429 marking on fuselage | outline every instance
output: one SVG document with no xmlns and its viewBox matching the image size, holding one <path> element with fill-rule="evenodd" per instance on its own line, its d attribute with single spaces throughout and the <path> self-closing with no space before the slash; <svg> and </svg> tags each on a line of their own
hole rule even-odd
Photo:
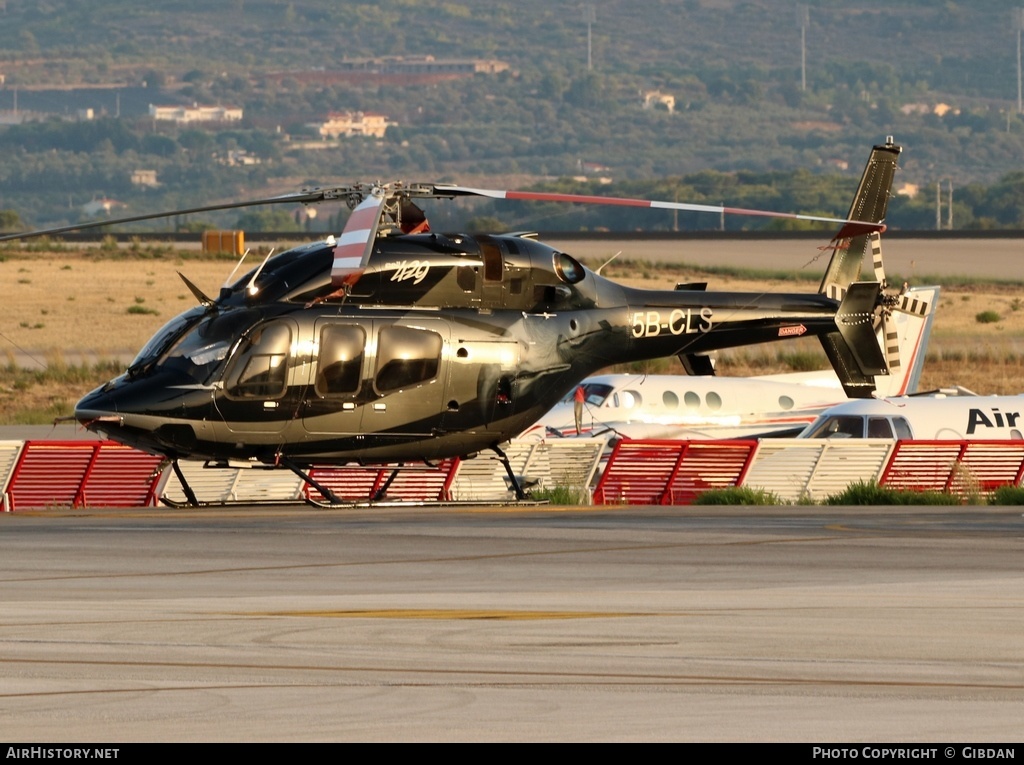
<svg viewBox="0 0 1024 765">
<path fill-rule="evenodd" d="M 420 283 L 426 276 L 429 271 L 430 265 L 429 261 L 423 260 L 415 260 L 409 261 L 404 260 L 385 263 L 384 270 L 395 270 L 389 281 L 399 282 L 412 279 L 414 284 Z"/>
<path fill-rule="evenodd" d="M 661 311 L 645 311 L 635 312 L 632 316 L 631 324 L 633 338 L 647 338 L 660 336 L 666 334 L 677 335 L 709 332 L 713 325 L 713 310 L 710 306 L 700 307 L 698 313 L 689 308 L 685 309 L 677 308 L 672 310 L 664 319 Z"/>
</svg>

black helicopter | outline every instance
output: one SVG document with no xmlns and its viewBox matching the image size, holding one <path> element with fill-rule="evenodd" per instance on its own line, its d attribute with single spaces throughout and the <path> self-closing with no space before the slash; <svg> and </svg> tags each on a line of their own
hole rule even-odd
<svg viewBox="0 0 1024 765">
<path fill-rule="evenodd" d="M 493 451 L 502 459 L 518 497 L 524 497 L 500 446 L 534 422 L 585 377 L 614 364 L 677 354 L 691 372 L 709 372 L 708 351 L 805 335 L 818 336 L 850 395 L 870 396 L 874 375 L 885 374 L 891 364 L 875 335 L 891 310 L 928 310 L 903 304 L 900 292 L 886 289 L 883 273 L 870 282 L 858 282 L 862 257 L 878 240 L 900 149 L 890 141 L 873 149 L 847 220 L 697 205 L 526 192 L 494 191 L 433 184 L 355 185 L 185 211 L 192 212 L 265 204 L 346 200 L 354 210 L 340 237 L 296 247 L 268 259 L 210 299 L 183 277 L 200 304 L 170 321 L 145 346 L 123 374 L 85 396 L 76 406 L 75 418 L 90 431 L 170 460 L 190 502 L 197 503 L 176 462 L 182 458 L 292 469 L 332 501 L 337 500 L 303 471 L 313 464 L 418 462 Z M 802 218 L 841 224 L 820 290 L 810 294 L 707 292 L 705 284 L 679 284 L 675 290 L 642 290 L 616 284 L 529 235 L 468 235 L 433 233 L 414 199 L 470 196 L 610 204 Z M 157 217 L 146 215 L 4 237 L 12 239 Z"/>
</svg>

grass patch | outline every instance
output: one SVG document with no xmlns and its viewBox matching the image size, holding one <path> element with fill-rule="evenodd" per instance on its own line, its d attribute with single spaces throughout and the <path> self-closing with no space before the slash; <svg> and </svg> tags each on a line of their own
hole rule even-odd
<svg viewBox="0 0 1024 765">
<path fill-rule="evenodd" d="M 795 352 L 778 352 L 778 361 L 794 371 L 814 371 L 822 368 L 822 359 L 821 352 L 799 351 Z"/>
<path fill-rule="evenodd" d="M 755 505 L 770 506 L 786 504 L 775 493 L 762 489 L 742 486 L 708 490 L 698 495 L 691 504 L 698 505 Z"/>
<path fill-rule="evenodd" d="M 547 501 L 553 505 L 589 505 L 589 494 L 585 489 L 562 486 L 556 486 L 545 488 L 536 488 L 529 492 L 530 500 Z"/>
<path fill-rule="evenodd" d="M 991 310 L 987 310 L 977 313 L 975 317 L 976 322 L 984 324 L 996 323 L 1002 320 L 1001 315 L 995 311 Z"/>
<path fill-rule="evenodd" d="M 832 506 L 847 505 L 959 505 L 963 502 L 959 496 L 936 491 L 915 491 L 897 490 L 871 482 L 856 482 L 841 492 L 827 497 L 823 504 Z"/>
<path fill-rule="evenodd" d="M 997 488 L 989 497 L 988 505 L 1024 505 L 1024 487 L 1009 485 L 1005 485 Z"/>
<path fill-rule="evenodd" d="M 135 304 L 130 306 L 126 309 L 126 313 L 137 315 L 159 315 L 159 313 L 156 309 L 139 304 Z"/>
<path fill-rule="evenodd" d="M 79 399 L 84 391 L 95 387 L 120 374 L 124 367 L 120 362 L 103 360 L 92 364 L 71 365 L 65 362 L 59 353 L 48 354 L 45 368 L 25 369 L 15 363 L 13 356 L 8 352 L 6 364 L 0 367 L 0 424 L 12 425 L 50 424 L 56 418 L 71 415 L 75 401 Z"/>
</svg>

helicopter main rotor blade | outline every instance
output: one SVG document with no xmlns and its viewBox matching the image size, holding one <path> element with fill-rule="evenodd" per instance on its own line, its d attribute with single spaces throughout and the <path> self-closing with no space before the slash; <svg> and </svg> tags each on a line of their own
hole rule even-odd
<svg viewBox="0 0 1024 765">
<path fill-rule="evenodd" d="M 586 204 L 615 206 L 642 207 L 657 209 L 767 217 L 837 224 L 847 227 L 854 225 L 868 231 L 878 231 L 884 227 L 879 223 L 837 218 L 723 206 L 589 195 L 566 194 L 562 193 L 482 189 L 456 186 L 434 185 L 434 191 L 439 196 L 479 196 L 496 199 Z"/>
<path fill-rule="evenodd" d="M 176 210 L 172 212 L 161 212 L 87 222 L 64 226 L 0 236 L 0 241 L 5 241 L 53 235 L 119 224 L 164 218 L 180 215 L 283 203 L 310 203 L 323 201 L 326 197 L 322 189 L 310 192 L 303 192 L 253 200 L 212 205 Z"/>
<path fill-rule="evenodd" d="M 334 259 L 332 269 L 332 285 L 337 288 L 347 285 L 351 286 L 359 279 L 368 264 L 380 223 L 381 216 L 388 197 L 384 189 L 378 188 L 369 193 L 351 214 L 334 250 Z"/>
</svg>

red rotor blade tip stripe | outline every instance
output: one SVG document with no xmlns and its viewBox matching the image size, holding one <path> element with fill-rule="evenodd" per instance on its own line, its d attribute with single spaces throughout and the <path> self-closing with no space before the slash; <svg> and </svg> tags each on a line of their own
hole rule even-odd
<svg viewBox="0 0 1024 765">
<path fill-rule="evenodd" d="M 365 266 L 364 260 L 369 250 L 369 244 L 375 236 L 383 200 L 379 197 L 370 196 L 354 210 L 347 223 L 334 250 L 334 260 L 332 270 L 332 283 L 336 286 L 354 283 L 362 273 Z"/>
</svg>

